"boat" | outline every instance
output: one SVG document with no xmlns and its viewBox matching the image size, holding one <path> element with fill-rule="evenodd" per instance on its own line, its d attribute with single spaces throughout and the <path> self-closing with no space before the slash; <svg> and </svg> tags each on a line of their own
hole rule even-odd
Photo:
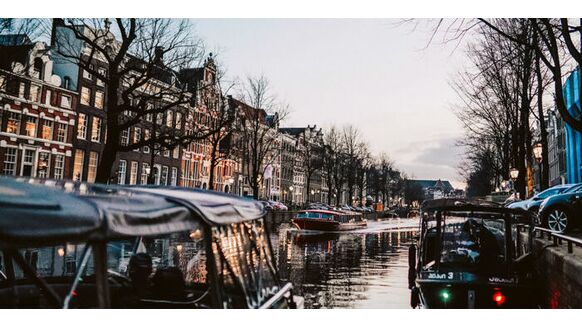
<svg viewBox="0 0 582 328">
<path fill-rule="evenodd" d="M 302 308 L 303 299 L 293 294 L 293 284 L 280 280 L 265 222 L 266 211 L 258 202 L 220 193 L 179 187 L 99 185 L 80 182 L 0 177 L 0 308 L 179 308 L 183 309 L 210 308 Z M 138 284 L 137 273 L 141 274 L 144 283 Z"/>
<path fill-rule="evenodd" d="M 439 199 L 424 202 L 421 208 L 420 221 L 420 235 L 418 241 L 409 246 L 409 289 L 411 289 L 411 306 L 425 308 L 534 308 L 539 304 L 533 295 L 537 295 L 535 281 L 533 261 L 533 218 L 531 214 L 521 209 L 509 209 L 495 203 L 457 199 Z"/>
<path fill-rule="evenodd" d="M 322 210 L 304 210 L 297 212 L 291 221 L 296 227 L 301 230 L 335 231 L 343 231 L 360 229 L 367 227 L 367 220 L 363 219 L 362 214 L 357 212 Z"/>
</svg>

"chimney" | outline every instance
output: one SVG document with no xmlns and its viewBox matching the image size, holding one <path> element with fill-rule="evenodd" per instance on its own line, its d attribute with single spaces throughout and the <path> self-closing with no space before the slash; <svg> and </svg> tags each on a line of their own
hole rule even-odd
<svg viewBox="0 0 582 328">
<path fill-rule="evenodd" d="M 60 18 L 53 18 L 52 20 L 51 39 L 50 46 L 52 47 L 50 48 L 55 47 L 56 39 L 57 35 L 56 34 L 57 27 L 65 26 L 65 24 L 64 19 Z"/>
<path fill-rule="evenodd" d="M 159 64 L 163 64 L 164 47 L 160 46 L 156 46 L 155 49 L 154 59 L 155 63 Z"/>
</svg>

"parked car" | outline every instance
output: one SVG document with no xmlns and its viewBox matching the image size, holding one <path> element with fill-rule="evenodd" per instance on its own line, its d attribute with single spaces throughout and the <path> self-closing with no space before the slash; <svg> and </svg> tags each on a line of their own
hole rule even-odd
<svg viewBox="0 0 582 328">
<path fill-rule="evenodd" d="M 279 210 L 284 210 L 284 211 L 288 210 L 288 207 L 282 203 L 277 201 L 271 200 L 268 201 L 268 202 L 272 207 L 272 209 Z"/>
<path fill-rule="evenodd" d="M 571 230 L 574 228 L 580 228 L 582 221 L 582 184 L 579 184 L 564 191 L 563 193 L 548 197 L 540 204 L 538 215 L 540 220 L 540 224 L 558 233 L 563 233 Z"/>
<path fill-rule="evenodd" d="M 539 193 L 528 199 L 511 203 L 506 207 L 511 208 L 519 208 L 530 211 L 534 213 L 538 212 L 540 204 L 547 198 L 561 193 L 569 189 L 575 185 L 569 184 L 564 185 L 560 185 L 549 188 Z"/>
</svg>

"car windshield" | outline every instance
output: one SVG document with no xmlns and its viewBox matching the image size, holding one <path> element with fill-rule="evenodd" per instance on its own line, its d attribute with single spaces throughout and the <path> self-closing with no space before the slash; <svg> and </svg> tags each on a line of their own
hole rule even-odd
<svg viewBox="0 0 582 328">
<path fill-rule="evenodd" d="M 535 196 L 535 198 L 542 199 L 558 194 L 564 190 L 564 188 L 552 188 L 544 191 Z"/>
<path fill-rule="evenodd" d="M 582 184 L 578 184 L 573 186 L 572 186 L 564 190 L 563 193 L 566 193 L 577 192 L 581 190 L 582 190 Z"/>
</svg>

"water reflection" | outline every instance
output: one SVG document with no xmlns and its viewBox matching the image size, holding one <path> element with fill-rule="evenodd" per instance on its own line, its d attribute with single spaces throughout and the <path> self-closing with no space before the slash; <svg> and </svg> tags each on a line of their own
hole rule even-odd
<svg viewBox="0 0 582 328">
<path fill-rule="evenodd" d="M 370 222 L 368 228 L 360 231 L 337 233 L 319 233 L 298 231 L 283 222 L 273 234 L 273 241 L 276 248 L 278 264 L 283 278 L 293 283 L 298 294 L 305 297 L 305 308 L 409 308 L 409 291 L 407 287 L 408 254 L 407 249 L 411 239 L 418 233 L 412 220 L 402 220 L 400 225 L 393 222 Z"/>
</svg>

